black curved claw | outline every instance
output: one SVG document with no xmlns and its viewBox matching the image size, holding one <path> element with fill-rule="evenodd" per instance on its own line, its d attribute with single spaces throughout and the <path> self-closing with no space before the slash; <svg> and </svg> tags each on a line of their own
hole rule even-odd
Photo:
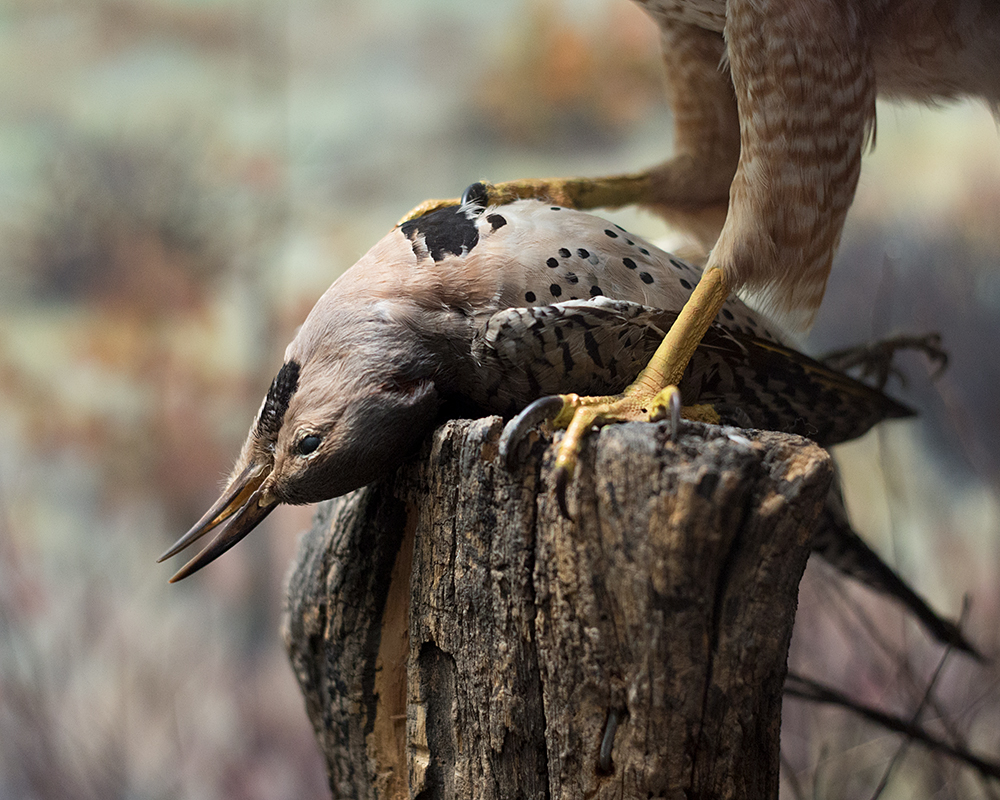
<svg viewBox="0 0 1000 800">
<path fill-rule="evenodd" d="M 464 191 L 461 197 L 461 206 L 477 206 L 484 209 L 489 203 L 489 194 L 487 185 L 482 182 L 476 182 L 467 187 Z"/>
<path fill-rule="evenodd" d="M 565 404 L 563 398 L 557 394 L 540 398 L 530 404 L 506 424 L 499 440 L 499 453 L 506 467 L 511 470 L 514 466 L 515 459 L 519 446 L 528 432 L 542 422 L 553 419 L 561 412 Z"/>
<path fill-rule="evenodd" d="M 565 467 L 561 466 L 555 468 L 555 493 L 559 509 L 564 519 L 572 522 L 572 518 L 568 508 L 567 497 L 567 489 L 570 477 L 570 471 Z"/>
</svg>

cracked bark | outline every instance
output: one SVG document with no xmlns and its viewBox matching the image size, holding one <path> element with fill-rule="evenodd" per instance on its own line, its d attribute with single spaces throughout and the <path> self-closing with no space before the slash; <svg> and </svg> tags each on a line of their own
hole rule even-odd
<svg viewBox="0 0 1000 800">
<path fill-rule="evenodd" d="M 832 476 L 824 450 L 800 437 L 686 424 L 677 442 L 668 442 L 664 425 L 625 425 L 606 428 L 588 443 L 569 495 L 575 523 L 562 519 L 551 490 L 552 453 L 545 440 L 535 441 L 518 470 L 509 474 L 496 458 L 499 418 L 445 423 L 416 458 L 387 480 L 321 506 L 290 577 L 284 628 L 286 644 L 328 767 L 332 796 L 350 798 L 777 798 L 781 692 L 799 582 L 808 554 L 808 540 Z"/>
</svg>

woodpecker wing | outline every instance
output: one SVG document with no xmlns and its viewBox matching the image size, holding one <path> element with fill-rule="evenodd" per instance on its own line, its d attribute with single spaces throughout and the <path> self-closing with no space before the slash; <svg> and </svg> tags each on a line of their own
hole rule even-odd
<svg viewBox="0 0 1000 800">
<path fill-rule="evenodd" d="M 681 385 L 685 403 L 699 402 L 712 405 L 724 421 L 744 427 L 753 427 L 803 435 L 824 446 L 830 446 L 859 437 L 881 420 L 914 416 L 914 411 L 876 389 L 786 346 L 713 326 L 709 330 L 692 359 Z"/>
<path fill-rule="evenodd" d="M 499 375 L 504 379 L 468 389 L 470 398 L 483 407 L 499 413 L 515 413 L 538 397 L 571 391 L 599 395 L 617 392 L 633 380 L 648 361 L 677 314 L 622 300 L 599 297 L 544 306 L 506 309 L 491 316 L 473 347 L 473 356 L 485 367 L 480 374 Z M 713 406 L 726 423 L 805 435 L 826 447 L 861 435 L 882 419 L 911 416 L 914 412 L 883 393 L 790 348 L 716 323 L 712 325 L 692 358 L 680 386 L 685 405 L 704 404 Z"/>
<path fill-rule="evenodd" d="M 540 396 L 570 391 L 597 394 L 620 391 L 638 374 L 675 318 L 677 313 L 666 312 L 636 303 L 602 297 L 586 300 L 572 300 L 550 305 L 505 309 L 490 316 L 473 345 L 473 357 L 480 366 L 476 376 L 493 376 L 491 383 L 459 388 L 484 409 L 512 415 Z"/>
</svg>

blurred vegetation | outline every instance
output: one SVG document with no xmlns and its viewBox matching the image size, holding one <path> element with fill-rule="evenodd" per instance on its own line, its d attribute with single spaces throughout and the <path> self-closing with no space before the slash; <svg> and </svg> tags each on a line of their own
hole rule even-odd
<svg viewBox="0 0 1000 800">
<path fill-rule="evenodd" d="M 290 798 L 326 796 L 322 766 L 277 635 L 284 571 L 311 510 L 282 508 L 238 548 L 196 578 L 168 588 L 170 569 L 153 561 L 213 501 L 290 336 L 320 292 L 412 206 L 427 197 L 456 195 L 471 181 L 554 174 L 595 174 L 650 165 L 668 152 L 655 28 L 626 0 L 529 0 L 486 8 L 457 0 L 73 0 L 4 0 L 0 5 L 0 553 L 0 798 Z M 934 383 L 919 358 L 903 362 L 907 383 L 892 390 L 921 411 L 922 421 L 896 424 L 841 450 L 848 496 L 858 528 L 946 613 L 957 615 L 968 593 L 970 637 L 997 653 L 1000 445 L 998 434 L 1000 287 L 1000 137 L 984 108 L 963 104 L 948 111 L 880 109 L 878 146 L 868 163 L 811 347 L 820 352 L 895 332 L 941 330 L 953 366 Z M 939 654 L 890 606 L 813 567 L 804 586 L 793 654 L 794 667 L 904 715 L 916 708 Z M 789 702 L 783 740 L 787 794 L 835 798 L 871 795 L 900 742 L 837 711 Z M 1000 753 L 997 673 L 955 659 L 938 682 L 932 716 L 986 754 Z M 995 797 L 972 776 L 913 747 L 895 766 L 883 797 Z M 633 212 L 614 218 L 651 236 L 665 233 L 662 223 Z"/>
</svg>

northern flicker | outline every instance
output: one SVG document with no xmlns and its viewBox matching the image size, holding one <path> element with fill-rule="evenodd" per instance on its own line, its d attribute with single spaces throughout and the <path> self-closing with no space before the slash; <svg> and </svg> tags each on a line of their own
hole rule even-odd
<svg viewBox="0 0 1000 800">
<path fill-rule="evenodd" d="M 220 500 L 160 560 L 175 554 L 217 527 L 214 541 L 171 579 L 185 578 L 233 546 L 280 503 L 312 503 L 339 496 L 389 474 L 432 427 L 444 402 L 454 398 L 483 411 L 510 416 L 540 396 L 576 389 L 599 393 L 618 391 L 635 377 L 697 284 L 701 271 L 616 225 L 592 215 L 532 200 L 520 200 L 498 208 L 484 205 L 484 186 L 473 184 L 459 205 L 438 209 L 398 226 L 329 287 L 291 341 Z M 828 445 L 858 436 L 882 419 L 910 415 L 910 410 L 881 393 L 784 346 L 769 322 L 735 298 L 727 299 L 679 384 L 684 405 L 718 420 L 801 433 Z"/>
</svg>

